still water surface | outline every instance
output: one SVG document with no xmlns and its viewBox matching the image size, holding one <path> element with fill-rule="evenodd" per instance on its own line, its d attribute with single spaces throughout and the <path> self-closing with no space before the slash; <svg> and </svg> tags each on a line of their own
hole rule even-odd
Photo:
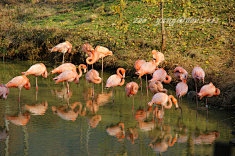
<svg viewBox="0 0 235 156">
<path fill-rule="evenodd" d="M 160 153 L 163 155 L 213 155 L 213 144 L 215 140 L 218 141 L 228 142 L 231 138 L 232 125 L 231 125 L 230 116 L 218 111 L 210 110 L 207 120 L 206 111 L 195 111 L 196 104 L 185 99 L 181 105 L 183 110 L 182 115 L 179 110 L 172 109 L 165 111 L 164 119 L 153 121 L 152 111 L 143 111 L 152 97 L 151 92 L 148 97 L 144 88 L 142 95 L 140 89 L 134 99 L 126 97 L 124 86 L 115 88 L 114 97 L 114 104 L 113 99 L 112 90 L 104 90 L 102 94 L 102 84 L 94 85 L 95 93 L 92 99 L 92 91 L 93 85 L 86 82 L 83 74 L 78 85 L 71 83 L 69 97 L 66 93 L 66 83 L 55 84 L 52 79 L 56 75 L 49 75 L 48 79 L 38 78 L 39 89 L 36 93 L 34 76 L 28 76 L 31 84 L 31 90 L 22 89 L 21 100 L 20 105 L 18 102 L 18 88 L 10 88 L 10 93 L 7 100 L 0 100 L 0 128 L 5 126 L 9 129 L 9 134 L 7 138 L 0 141 L 0 155 L 14 155 L 47 156 L 98 155 L 125 155 L 132 156 L 155 155 Z M 20 75 L 21 71 L 25 71 L 33 64 L 29 62 L 7 62 L 0 64 L 0 83 L 6 83 L 14 77 Z M 4 119 L 4 115 L 13 116 L 22 116 L 29 120 L 26 125 L 20 126 Z M 134 117 L 138 112 L 147 115 L 143 119 Z M 36 106 L 40 107 L 41 112 L 32 113 L 34 107 L 29 106 Z M 104 83 L 110 75 L 115 73 L 104 73 Z M 170 94 L 175 95 L 175 92 L 168 90 Z M 49 66 L 48 73 L 54 68 Z M 31 112 L 25 115 L 26 109 Z M 133 80 L 127 79 L 125 84 Z M 134 79 L 138 84 L 140 80 Z M 123 125 L 124 130 L 120 129 Z"/>
</svg>

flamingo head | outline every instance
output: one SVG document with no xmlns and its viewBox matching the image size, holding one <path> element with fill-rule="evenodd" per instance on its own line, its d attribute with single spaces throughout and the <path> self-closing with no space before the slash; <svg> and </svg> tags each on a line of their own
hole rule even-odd
<svg viewBox="0 0 235 156">
<path fill-rule="evenodd" d="M 176 108 L 179 108 L 177 99 L 176 98 L 172 98 L 172 102 L 175 104 Z"/>
<path fill-rule="evenodd" d="M 48 74 L 47 70 L 46 69 L 42 75 L 44 78 L 47 78 Z"/>
<path fill-rule="evenodd" d="M 120 68 L 117 70 L 120 70 L 122 75 L 123 80 L 125 77 L 125 72 L 126 72 L 124 68 Z"/>
<path fill-rule="evenodd" d="M 31 85 L 29 81 L 23 86 L 23 87 L 28 90 L 31 88 Z"/>
</svg>

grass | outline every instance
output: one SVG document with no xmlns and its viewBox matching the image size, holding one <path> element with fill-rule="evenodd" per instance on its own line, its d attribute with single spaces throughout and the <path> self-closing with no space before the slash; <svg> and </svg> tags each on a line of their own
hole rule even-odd
<svg viewBox="0 0 235 156">
<path fill-rule="evenodd" d="M 81 52 L 81 44 L 88 42 L 95 46 L 100 45 L 106 46 L 114 52 L 114 56 L 105 58 L 105 68 L 116 68 L 119 66 L 125 67 L 130 75 L 134 73 L 133 65 L 136 59 L 140 59 L 151 60 L 151 50 L 156 49 L 160 50 L 161 40 L 161 29 L 160 24 L 156 24 L 160 17 L 160 4 L 148 3 L 140 1 L 125 1 L 127 2 L 122 11 L 113 9 L 121 6 L 120 1 L 105 1 L 57 0 L 31 0 L 18 2 L 14 0 L 5 0 L 0 2 L 1 16 L 0 46 L 1 55 L 11 59 L 27 59 L 40 61 L 44 60 L 53 62 L 56 55 L 49 53 L 48 49 L 65 40 L 71 41 L 73 45 L 73 55 L 66 55 L 66 60 L 78 63 L 84 62 L 85 55 Z M 203 1 L 185 0 L 178 2 L 170 0 L 165 1 L 164 18 L 178 19 L 184 17 L 188 19 L 197 19 L 201 22 L 193 23 L 165 23 L 167 51 L 165 52 L 166 62 L 162 65 L 171 74 L 175 66 L 179 64 L 190 72 L 195 65 L 199 65 L 207 72 L 206 83 L 213 82 L 225 92 L 228 86 L 234 85 L 234 53 L 233 49 L 234 39 L 234 16 L 232 12 L 233 8 L 233 4 L 226 0 L 221 1 L 209 0 Z M 207 20 L 214 19 L 214 23 Z M 101 65 L 100 61 L 97 66 Z"/>
</svg>

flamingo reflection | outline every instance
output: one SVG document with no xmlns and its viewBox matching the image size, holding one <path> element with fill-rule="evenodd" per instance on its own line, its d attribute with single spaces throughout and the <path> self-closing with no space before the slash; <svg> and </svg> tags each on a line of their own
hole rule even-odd
<svg viewBox="0 0 235 156">
<path fill-rule="evenodd" d="M 125 134 L 124 123 L 120 123 L 117 125 L 108 127 L 107 129 L 106 127 L 106 131 L 109 135 L 114 136 L 116 136 L 118 139 L 118 141 L 122 141 L 123 139 L 124 137 L 125 139 Z"/>
<path fill-rule="evenodd" d="M 89 120 L 88 124 L 93 128 L 94 128 L 98 125 L 102 118 L 101 119 L 101 115 L 94 115 L 96 116 L 89 117 L 89 119 L 87 120 Z"/>
<path fill-rule="evenodd" d="M 44 102 L 34 105 L 26 105 L 24 106 L 25 110 L 30 111 L 28 112 L 32 113 L 32 115 L 44 115 L 48 107 L 48 105 L 47 101 L 44 101 Z"/>
<path fill-rule="evenodd" d="M 130 128 L 129 127 L 128 132 L 126 136 L 127 139 L 131 141 L 132 144 L 134 144 L 136 139 L 138 139 L 138 133 L 137 128 Z"/>
<path fill-rule="evenodd" d="M 21 126 L 26 125 L 28 122 L 30 118 L 30 114 L 28 112 L 22 113 L 20 112 L 19 114 L 12 116 L 8 115 L 4 116 L 7 118 L 5 119 L 16 125 Z"/>
</svg>

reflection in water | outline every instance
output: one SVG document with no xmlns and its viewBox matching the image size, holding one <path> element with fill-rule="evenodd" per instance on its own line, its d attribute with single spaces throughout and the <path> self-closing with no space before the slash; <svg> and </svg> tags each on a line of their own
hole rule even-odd
<svg viewBox="0 0 235 156">
<path fill-rule="evenodd" d="M 107 129 L 106 127 L 106 132 L 111 136 L 116 136 L 119 140 L 117 141 L 122 141 L 125 136 L 125 134 L 124 123 L 120 123 L 117 125 L 108 127 Z"/>
<path fill-rule="evenodd" d="M 61 89 L 57 89 L 51 90 L 52 95 L 54 95 L 59 98 L 61 99 L 65 99 L 66 100 L 70 98 L 71 98 L 71 97 L 73 93 L 70 89 L 68 93 L 67 94 L 67 89 L 68 88 L 64 87 Z"/>
<path fill-rule="evenodd" d="M 22 113 L 20 111 L 20 113 L 14 116 L 6 115 L 6 119 L 12 123 L 19 126 L 24 125 L 26 125 L 28 122 L 30 118 L 30 114 L 28 112 Z"/>
<path fill-rule="evenodd" d="M 80 112 L 74 109 L 79 105 L 79 102 L 75 102 L 75 103 L 69 106 L 67 105 L 62 106 L 58 107 L 52 106 L 52 110 L 54 114 L 58 115 L 60 117 L 65 120 L 69 120 L 74 121 L 77 119 L 79 113 Z"/>
<path fill-rule="evenodd" d="M 8 134 L 7 128 L 6 127 L 4 128 L 0 127 L 0 140 L 5 140 L 7 138 Z"/>
<path fill-rule="evenodd" d="M 101 115 L 96 115 L 88 118 L 89 122 L 88 121 L 89 127 L 90 125 L 93 129 L 94 128 L 98 125 L 102 118 L 101 119 Z"/>
<path fill-rule="evenodd" d="M 126 133 L 126 138 L 131 141 L 132 144 L 136 143 L 134 142 L 137 138 L 138 140 L 138 133 L 137 128 L 129 128 L 127 134 Z"/>
<path fill-rule="evenodd" d="M 44 102 L 34 105 L 26 105 L 24 106 L 25 110 L 30 111 L 28 112 L 32 113 L 32 115 L 44 115 L 48 107 L 48 105 L 47 101 L 44 101 Z"/>
<path fill-rule="evenodd" d="M 135 119 L 138 121 L 143 121 L 147 118 L 148 118 L 152 110 L 152 106 L 149 106 L 149 107 L 147 111 L 145 111 L 142 109 L 137 110 L 135 114 Z"/>
</svg>

